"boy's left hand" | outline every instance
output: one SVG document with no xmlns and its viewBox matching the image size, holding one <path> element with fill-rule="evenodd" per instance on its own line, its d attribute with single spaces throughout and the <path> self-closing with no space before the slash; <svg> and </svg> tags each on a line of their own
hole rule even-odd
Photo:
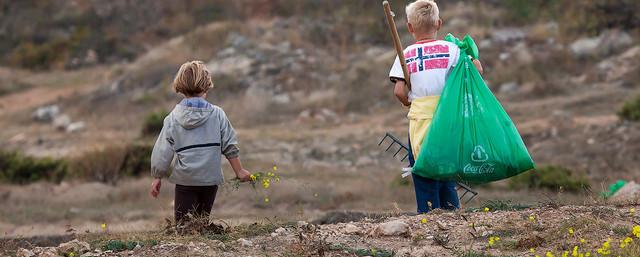
<svg viewBox="0 0 640 257">
<path fill-rule="evenodd" d="M 159 195 L 161 186 L 161 179 L 159 178 L 155 178 L 152 183 L 151 188 L 151 194 L 155 199 Z"/>
<path fill-rule="evenodd" d="M 241 169 L 240 171 L 236 172 L 236 175 L 238 179 L 242 182 L 246 182 L 251 181 L 251 173 L 245 169 Z"/>
<path fill-rule="evenodd" d="M 483 73 L 483 68 L 481 62 L 477 59 L 473 59 L 472 61 L 474 65 L 477 69 L 481 76 Z"/>
</svg>

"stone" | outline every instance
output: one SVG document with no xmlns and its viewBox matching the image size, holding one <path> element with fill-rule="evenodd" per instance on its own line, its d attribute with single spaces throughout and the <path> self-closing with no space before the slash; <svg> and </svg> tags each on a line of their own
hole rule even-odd
<svg viewBox="0 0 640 257">
<path fill-rule="evenodd" d="M 401 220 L 394 220 L 392 221 L 386 222 L 378 225 L 373 231 L 374 235 L 381 236 L 406 236 L 410 235 L 410 229 L 408 224 Z"/>
<path fill-rule="evenodd" d="M 34 252 L 38 254 L 38 257 L 59 257 L 57 249 L 54 247 L 36 247 L 35 249 L 34 247 Z"/>
<path fill-rule="evenodd" d="M 33 118 L 38 121 L 45 122 L 51 122 L 56 117 L 60 114 L 60 109 L 58 105 L 48 105 L 50 106 L 45 106 L 37 108 L 32 115 Z"/>
<path fill-rule="evenodd" d="M 66 132 L 68 133 L 72 133 L 84 130 L 85 128 L 85 123 L 81 121 L 77 122 L 74 122 L 70 124 L 66 127 Z"/>
<path fill-rule="evenodd" d="M 527 36 L 527 32 L 524 30 L 520 28 L 506 28 L 502 29 L 498 29 L 493 31 L 492 34 L 492 38 L 493 40 L 501 43 L 505 43 L 515 41 L 523 40 Z"/>
<path fill-rule="evenodd" d="M 243 238 L 239 238 L 237 241 L 241 246 L 246 247 L 251 247 L 253 246 L 253 242 L 249 240 Z"/>
<path fill-rule="evenodd" d="M 16 257 L 34 257 L 37 255 L 32 251 L 27 249 L 21 248 L 16 252 Z"/>
<path fill-rule="evenodd" d="M 516 82 L 512 81 L 511 82 L 507 82 L 500 85 L 499 90 L 500 93 L 514 93 L 518 91 L 520 87 Z"/>
<path fill-rule="evenodd" d="M 69 116 L 65 114 L 63 114 L 58 116 L 53 119 L 53 126 L 57 129 L 61 130 L 65 130 L 70 123 L 71 125 L 71 120 Z"/>
<path fill-rule="evenodd" d="M 356 161 L 356 166 L 363 166 L 370 165 L 374 163 L 374 160 L 371 158 L 367 156 L 360 156 Z"/>
<path fill-rule="evenodd" d="M 60 244 L 57 248 L 58 253 L 63 254 L 73 252 L 77 254 L 79 253 L 83 253 L 87 252 L 91 250 L 90 245 L 86 242 L 80 241 L 76 239 L 73 240 L 65 243 Z"/>
<path fill-rule="evenodd" d="M 606 30 L 596 37 L 585 38 L 581 38 L 573 42 L 569 47 L 572 53 L 577 57 L 589 56 L 593 55 L 606 54 L 622 49 L 633 44 L 633 39 L 627 32 L 620 30 L 614 30 Z"/>
<path fill-rule="evenodd" d="M 356 234 L 360 234 L 362 233 L 362 229 L 359 227 L 355 225 L 351 224 L 347 224 L 343 229 L 344 233 L 349 234 L 355 235 Z"/>
<path fill-rule="evenodd" d="M 592 37 L 590 38 L 581 38 L 575 41 L 571 44 L 570 44 L 569 48 L 574 55 L 578 57 L 586 56 L 591 54 L 595 52 L 595 51 L 599 46 L 601 41 L 601 37 Z"/>
</svg>

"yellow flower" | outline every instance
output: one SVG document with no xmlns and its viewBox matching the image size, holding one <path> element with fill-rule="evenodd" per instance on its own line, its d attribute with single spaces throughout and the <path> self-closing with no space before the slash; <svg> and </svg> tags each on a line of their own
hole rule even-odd
<svg viewBox="0 0 640 257">
<path fill-rule="evenodd" d="M 105 230 L 106 230 L 107 226 L 106 223 L 102 223 L 101 226 L 102 229 Z"/>
<path fill-rule="evenodd" d="M 627 238 L 621 240 L 620 243 L 620 248 L 624 248 L 632 242 L 633 242 L 633 239 L 629 237 L 625 237 Z"/>
<path fill-rule="evenodd" d="M 590 251 L 589 253 L 588 251 L 585 255 L 585 257 L 590 257 L 591 255 Z"/>
<path fill-rule="evenodd" d="M 583 244 L 587 241 L 585 239 L 581 238 L 580 241 L 581 244 Z"/>
<path fill-rule="evenodd" d="M 250 178 L 253 182 L 254 181 L 258 178 L 254 175 L 252 174 L 251 173 Z"/>
<path fill-rule="evenodd" d="M 484 210 L 484 212 L 489 212 L 490 209 L 487 207 L 485 207 Z"/>
<path fill-rule="evenodd" d="M 421 221 L 422 224 L 426 224 L 427 223 L 427 219 L 426 218 L 422 218 Z"/>
<path fill-rule="evenodd" d="M 535 216 L 534 215 L 530 215 L 529 217 L 529 221 L 534 222 L 535 220 Z"/>
<path fill-rule="evenodd" d="M 265 203 L 269 203 L 270 201 L 269 197 L 265 197 L 264 200 Z"/>
<path fill-rule="evenodd" d="M 71 252 L 67 255 L 70 257 L 75 257 L 75 253 L 73 252 Z"/>
<path fill-rule="evenodd" d="M 605 256 L 610 254 L 611 253 L 610 248 L 610 243 L 611 239 L 609 239 L 603 243 L 602 247 L 601 247 L 596 250 L 598 254 Z"/>
<path fill-rule="evenodd" d="M 634 235 L 639 238 L 640 238 L 640 227 L 639 225 L 635 225 L 633 228 L 633 232 L 632 230 L 633 235 Z"/>
<path fill-rule="evenodd" d="M 578 246 L 574 246 L 572 253 L 572 256 L 574 257 L 578 257 Z"/>
<path fill-rule="evenodd" d="M 546 255 L 546 257 L 554 257 L 554 256 L 551 252 L 547 252 Z"/>
<path fill-rule="evenodd" d="M 569 228 L 568 231 L 569 235 L 572 236 L 574 235 L 574 229 L 573 228 Z"/>
<path fill-rule="evenodd" d="M 273 171 L 277 171 L 277 167 L 275 164 L 273 167 Z"/>
<path fill-rule="evenodd" d="M 530 248 L 529 251 L 531 253 L 535 253 L 536 252 L 535 248 Z"/>
<path fill-rule="evenodd" d="M 262 184 L 265 189 L 268 189 L 270 185 L 270 180 L 268 179 L 263 179 Z"/>
<path fill-rule="evenodd" d="M 630 208 L 629 212 L 631 212 L 629 213 L 633 215 L 635 212 L 635 208 Z"/>
<path fill-rule="evenodd" d="M 500 241 L 500 237 L 496 236 L 492 236 L 490 237 L 488 242 L 489 246 L 493 246 L 496 242 Z"/>
</svg>

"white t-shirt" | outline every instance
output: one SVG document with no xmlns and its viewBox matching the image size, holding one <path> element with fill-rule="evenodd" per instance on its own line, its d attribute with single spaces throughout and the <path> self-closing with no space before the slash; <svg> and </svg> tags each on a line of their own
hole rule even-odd
<svg viewBox="0 0 640 257">
<path fill-rule="evenodd" d="M 447 41 L 439 40 L 429 40 L 427 41 L 419 41 L 414 44 L 409 46 L 404 50 L 404 54 L 408 70 L 410 74 L 411 90 L 409 93 L 409 101 L 414 99 L 426 96 L 432 96 L 441 94 L 448 76 L 453 67 L 457 64 L 460 50 L 457 45 Z M 399 59 L 396 57 L 395 61 L 390 71 L 389 76 L 393 83 L 397 79 L 404 79 L 404 77 Z"/>
</svg>

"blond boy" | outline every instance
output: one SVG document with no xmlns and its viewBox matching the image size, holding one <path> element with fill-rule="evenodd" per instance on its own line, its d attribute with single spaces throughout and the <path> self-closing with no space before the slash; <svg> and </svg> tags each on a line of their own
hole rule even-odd
<svg viewBox="0 0 640 257">
<path fill-rule="evenodd" d="M 417 0 L 406 7 L 408 29 L 417 42 L 404 49 L 404 56 L 410 76 L 411 90 L 407 89 L 399 59 L 396 59 L 389 73 L 390 80 L 394 83 L 394 94 L 403 105 L 410 106 L 408 117 L 410 121 L 409 136 L 410 151 L 409 160 L 412 167 L 419 153 L 421 144 L 427 132 L 436 107 L 448 76 L 460 57 L 460 51 L 457 45 L 450 42 L 437 39 L 437 35 L 442 26 L 443 22 L 440 18 L 438 5 L 433 0 Z M 417 204 L 419 213 L 425 213 L 434 208 L 454 209 L 459 207 L 459 202 L 455 188 L 456 184 L 454 181 L 439 181 L 412 174 L 415 188 Z M 482 66 L 478 60 L 472 60 L 481 74 Z M 462 58 L 471 58 L 466 56 Z"/>
<path fill-rule="evenodd" d="M 162 177 L 168 177 L 169 181 L 175 184 L 175 197 L 174 208 L 176 223 L 183 223 L 188 213 L 198 217 L 206 216 L 210 214 L 218 188 L 224 181 L 221 169 L 221 155 L 224 155 L 232 167 L 237 177 L 242 181 L 250 181 L 250 173 L 242 167 L 239 157 L 236 134 L 224 111 L 219 107 L 211 104 L 205 100 L 208 91 L 214 87 L 210 74 L 203 62 L 199 61 L 191 61 L 183 64 L 177 73 L 173 82 L 173 90 L 185 97 L 164 120 L 163 127 L 155 143 L 151 158 L 151 175 L 155 178 L 152 184 L 151 195 L 156 198 L 160 191 Z M 169 174 L 169 167 L 175 157 L 172 173 Z"/>
</svg>

